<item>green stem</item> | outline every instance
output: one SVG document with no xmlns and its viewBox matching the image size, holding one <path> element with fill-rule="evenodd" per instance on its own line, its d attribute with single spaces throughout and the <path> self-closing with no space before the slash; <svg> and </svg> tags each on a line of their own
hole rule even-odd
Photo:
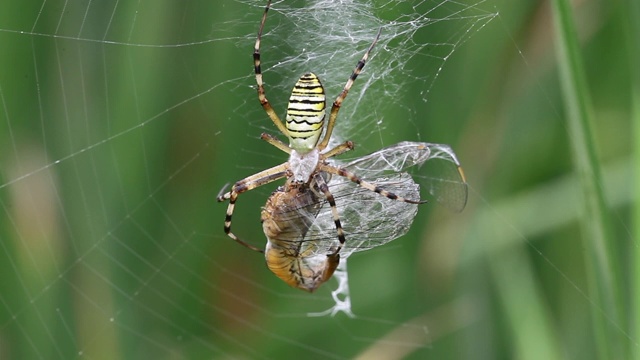
<svg viewBox="0 0 640 360">
<path fill-rule="evenodd" d="M 613 257 L 614 239 L 609 235 L 607 207 L 604 199 L 600 169 L 596 154 L 595 146 L 590 125 L 592 121 L 592 110 L 573 18 L 568 0 L 553 0 L 556 45 L 562 91 L 573 158 L 584 202 L 581 223 L 587 258 L 586 263 L 590 288 L 592 325 L 595 333 L 596 347 L 599 358 L 617 359 L 626 358 L 623 342 L 626 326 L 622 319 L 618 281 L 619 268 L 614 268 L 613 264 L 619 264 Z"/>
<path fill-rule="evenodd" d="M 637 68 L 640 63 L 640 24 L 638 20 L 640 17 L 640 5 L 637 0 L 628 0 L 624 2 L 622 9 L 626 12 L 626 33 L 628 42 L 629 60 L 629 71 L 631 75 L 631 118 L 635 142 L 634 154 L 635 182 L 635 200 L 633 208 L 633 215 L 634 232 L 636 243 L 640 237 L 640 185 L 637 180 L 640 179 L 640 143 L 637 142 L 640 137 L 640 69 Z M 630 279 L 631 283 L 630 300 L 631 307 L 630 311 L 632 315 L 630 319 L 631 337 L 636 340 L 640 334 L 640 247 L 634 246 L 631 255 L 631 270 Z M 633 349 L 632 358 L 636 359 L 640 359 L 640 347 L 636 346 Z"/>
</svg>

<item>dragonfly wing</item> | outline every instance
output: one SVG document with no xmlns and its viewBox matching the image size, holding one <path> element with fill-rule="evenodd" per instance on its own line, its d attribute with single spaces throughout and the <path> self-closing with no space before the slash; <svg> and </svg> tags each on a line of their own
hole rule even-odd
<svg viewBox="0 0 640 360">
<path fill-rule="evenodd" d="M 449 145 L 415 142 L 402 142 L 345 163 L 335 164 L 350 171 L 361 178 L 397 195 L 410 199 L 432 198 L 449 208 L 460 212 L 466 203 L 467 187 L 458 160 Z M 333 194 L 347 241 L 342 245 L 341 256 L 347 257 L 354 252 L 364 251 L 387 243 L 405 234 L 409 229 L 417 213 L 418 205 L 394 200 L 357 186 L 346 178 L 338 176 L 326 177 L 331 194 Z M 299 206 L 286 206 L 286 214 L 280 214 L 290 224 L 297 225 L 290 237 L 290 241 L 300 241 L 303 248 L 314 248 L 317 254 L 330 254 L 339 246 L 336 228 L 331 209 L 326 199 L 311 189 L 304 197 L 295 201 Z M 426 191 L 430 196 L 421 197 L 420 191 Z"/>
</svg>

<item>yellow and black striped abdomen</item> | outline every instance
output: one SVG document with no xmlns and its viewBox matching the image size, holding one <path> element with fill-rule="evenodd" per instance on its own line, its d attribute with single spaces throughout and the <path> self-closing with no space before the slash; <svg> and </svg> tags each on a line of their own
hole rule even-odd
<svg viewBox="0 0 640 360">
<path fill-rule="evenodd" d="M 300 77 L 293 89 L 288 105 L 286 117 L 286 127 L 289 133 L 290 143 L 291 148 L 299 152 L 305 153 L 315 148 L 322 130 L 325 115 L 326 99 L 324 89 L 318 77 L 312 73 L 306 73 Z"/>
</svg>

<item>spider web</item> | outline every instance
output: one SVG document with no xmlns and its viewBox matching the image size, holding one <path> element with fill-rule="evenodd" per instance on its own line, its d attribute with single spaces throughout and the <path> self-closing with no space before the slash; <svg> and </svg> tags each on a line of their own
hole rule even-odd
<svg viewBox="0 0 640 360">
<path fill-rule="evenodd" d="M 326 90 L 329 106 L 342 89 L 355 66 L 380 30 L 381 36 L 370 57 L 361 76 L 356 82 L 342 106 L 331 145 L 341 142 L 347 137 L 365 147 L 361 154 L 372 152 L 390 142 L 380 139 L 393 131 L 397 124 L 389 124 L 385 115 L 390 114 L 403 121 L 411 133 L 420 137 L 421 128 L 419 111 L 428 100 L 431 90 L 445 63 L 455 50 L 495 17 L 496 13 L 484 10 L 483 1 L 472 3 L 449 1 L 421 1 L 408 4 L 402 1 L 387 1 L 379 3 L 352 1 L 317 1 L 307 2 L 285 1 L 274 3 L 267 20 L 261 45 L 262 65 L 267 96 L 279 115 L 283 118 L 291 88 L 301 74 L 311 71 L 318 75 Z M 263 121 L 260 108 L 255 109 L 255 99 L 251 98 L 236 110 L 240 113 L 257 110 L 256 120 L 248 122 L 263 131 L 274 132 L 272 124 Z M 244 43 L 253 43 L 256 34 L 250 33 Z M 410 92 L 408 84 L 413 84 Z"/>
<path fill-rule="evenodd" d="M 40 1 L 4 2 L 0 7 L 0 42 L 5 50 L 0 57 L 1 150 L 0 161 L 0 200 L 4 216 L 1 221 L 0 357 L 22 358 L 215 357 L 272 358 L 284 348 L 294 354 L 328 358 L 351 357 L 368 348 L 385 343 L 399 354 L 428 349 L 432 335 L 419 305 L 384 313 L 412 266 L 395 260 L 405 245 L 390 246 L 360 256 L 364 263 L 370 255 L 375 266 L 355 271 L 351 292 L 357 318 L 308 318 L 306 313 L 331 307 L 330 286 L 310 296 L 289 288 L 265 270 L 262 257 L 234 244 L 221 233 L 225 206 L 213 201 L 221 186 L 284 160 L 283 155 L 257 139 L 261 131 L 276 132 L 257 102 L 250 55 L 265 2 L 237 0 L 223 4 L 156 0 L 83 1 Z M 264 31 L 262 55 L 267 95 L 281 117 L 296 78 L 305 71 L 314 71 L 322 80 L 330 100 L 338 94 L 355 65 L 380 29 L 382 36 L 341 110 L 333 143 L 349 139 L 357 143 L 353 158 L 405 139 L 446 142 L 426 135 L 422 111 L 431 102 L 432 92 L 452 55 L 497 15 L 485 1 L 384 1 L 378 2 L 334 1 L 275 1 Z M 265 242 L 258 221 L 260 208 L 273 188 L 265 187 L 240 198 L 234 225 L 242 236 L 258 244 Z M 374 282 L 380 289 L 376 298 L 357 296 Z M 469 307 L 463 299 L 444 310 L 454 314 Z M 404 331 L 412 336 L 383 338 L 393 330 Z M 469 320 L 461 316 L 459 327 Z"/>
</svg>

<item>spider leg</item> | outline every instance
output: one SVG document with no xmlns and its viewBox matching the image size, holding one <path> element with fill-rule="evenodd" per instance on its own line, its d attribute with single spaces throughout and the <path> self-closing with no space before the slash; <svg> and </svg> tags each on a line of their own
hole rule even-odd
<svg viewBox="0 0 640 360">
<path fill-rule="evenodd" d="M 341 245 L 337 249 L 333 254 L 329 254 L 328 257 L 336 256 L 340 251 L 346 239 L 345 238 L 344 231 L 342 227 L 338 211 L 336 205 L 335 200 L 329 189 L 327 184 L 320 174 L 315 174 L 314 180 L 318 186 L 319 190 L 323 193 L 328 202 L 330 206 L 338 237 Z M 336 259 L 339 261 L 339 258 Z"/>
<path fill-rule="evenodd" d="M 291 154 L 292 149 L 280 140 L 271 135 L 266 133 L 262 133 L 261 135 L 261 139 L 267 142 L 273 146 L 288 154 Z"/>
<path fill-rule="evenodd" d="M 253 175 L 239 181 L 234 184 L 231 191 L 217 197 L 218 202 L 229 200 L 229 204 L 226 213 L 224 225 L 224 232 L 235 241 L 248 248 L 261 253 L 264 253 L 264 251 L 240 239 L 231 231 L 232 217 L 235 208 L 235 204 L 239 195 L 244 192 L 248 191 L 282 178 L 286 176 L 288 171 L 288 164 L 284 163 Z"/>
<path fill-rule="evenodd" d="M 265 8 L 262 18 L 253 52 L 254 65 L 256 80 L 258 87 L 257 91 L 259 100 L 264 110 L 277 127 L 279 131 L 288 136 L 290 135 L 284 124 L 274 111 L 266 97 L 263 82 L 261 69 L 260 48 L 261 38 L 268 11 L 270 7 L 271 1 L 269 0 Z"/>
<path fill-rule="evenodd" d="M 333 157 L 344 153 L 353 149 L 354 148 L 354 144 L 350 141 L 346 141 L 346 142 L 341 144 L 326 152 L 322 154 L 323 158 L 325 159 Z"/>
<path fill-rule="evenodd" d="M 327 147 L 335 124 L 338 113 L 342 104 L 354 82 L 364 67 L 370 53 L 380 37 L 381 29 L 379 29 L 375 39 L 356 66 L 344 87 L 342 91 L 335 100 L 331 109 L 326 131 L 324 137 L 318 146 L 318 149 L 322 150 Z"/>
<path fill-rule="evenodd" d="M 258 248 L 242 240 L 235 235 L 231 230 L 231 222 L 233 211 L 234 211 L 235 203 L 239 193 L 231 192 L 230 199 L 229 197 L 230 202 L 227 209 L 224 226 L 224 230 L 227 235 L 235 241 L 244 246 L 248 248 L 257 252 L 264 253 L 264 250 Z"/>
<path fill-rule="evenodd" d="M 413 204 L 421 204 L 429 201 L 423 200 L 415 200 L 407 199 L 396 194 L 385 190 L 382 188 L 372 183 L 366 181 L 360 178 L 355 174 L 345 169 L 325 164 L 320 164 L 320 170 L 329 173 L 344 177 L 362 187 L 368 190 L 372 191 L 388 198 L 392 200 L 395 200 Z"/>
</svg>

